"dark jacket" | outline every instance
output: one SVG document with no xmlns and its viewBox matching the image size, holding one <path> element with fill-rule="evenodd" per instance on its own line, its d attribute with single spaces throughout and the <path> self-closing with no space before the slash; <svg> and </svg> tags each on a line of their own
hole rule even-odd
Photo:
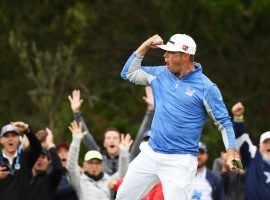
<svg viewBox="0 0 270 200">
<path fill-rule="evenodd" d="M 215 175 L 211 170 L 207 169 L 206 176 L 207 181 L 208 181 L 212 188 L 212 196 L 213 200 L 224 200 L 225 197 L 223 184 L 221 178 Z"/>
<path fill-rule="evenodd" d="M 69 181 L 68 172 L 65 170 L 62 176 L 59 184 L 56 191 L 55 200 L 78 200 L 76 193 L 72 187 L 69 183 Z"/>
<path fill-rule="evenodd" d="M 38 140 L 31 130 L 29 129 L 25 134 L 27 137 L 30 143 L 28 149 L 27 149 L 21 153 L 19 162 L 20 164 L 20 169 L 15 171 L 13 175 L 9 174 L 7 178 L 1 181 L 0 182 L 0 186 L 2 192 L 0 195 L 0 199 L 3 200 L 25 200 L 25 196 L 27 192 L 26 189 L 32 177 L 32 168 L 34 165 L 42 149 L 40 144 Z"/>
<path fill-rule="evenodd" d="M 270 164 L 264 161 L 262 156 L 259 150 L 257 150 L 256 146 L 252 144 L 244 121 L 234 121 L 234 128 L 240 151 L 242 161 L 245 168 L 245 200 L 263 200 L 270 199 Z"/>
<path fill-rule="evenodd" d="M 60 181 L 62 176 L 63 168 L 61 164 L 60 158 L 59 158 L 55 148 L 50 148 L 49 151 L 50 156 L 52 165 L 52 169 L 51 173 L 46 171 L 37 173 L 36 175 L 32 177 L 31 181 L 28 185 L 26 189 L 26 195 L 24 199 L 27 200 L 50 200 L 54 199 L 56 190 Z"/>
</svg>

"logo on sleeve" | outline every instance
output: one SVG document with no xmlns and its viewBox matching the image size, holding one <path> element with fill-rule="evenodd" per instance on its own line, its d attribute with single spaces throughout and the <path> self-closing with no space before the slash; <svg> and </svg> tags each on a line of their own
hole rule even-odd
<svg viewBox="0 0 270 200">
<path fill-rule="evenodd" d="M 193 90 L 188 87 L 187 86 L 185 94 L 187 94 L 189 96 L 193 96 L 193 95 L 196 91 L 197 90 Z"/>
<path fill-rule="evenodd" d="M 270 183 L 270 172 L 264 172 L 264 174 L 266 177 L 267 178 L 266 181 L 267 184 Z"/>
</svg>

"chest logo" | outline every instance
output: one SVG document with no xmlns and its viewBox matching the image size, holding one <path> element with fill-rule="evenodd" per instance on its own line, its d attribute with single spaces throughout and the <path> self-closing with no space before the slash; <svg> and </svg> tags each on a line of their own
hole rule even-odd
<svg viewBox="0 0 270 200">
<path fill-rule="evenodd" d="M 264 172 L 264 176 L 265 175 L 267 179 L 266 178 L 266 183 L 270 183 L 270 172 Z"/>
<path fill-rule="evenodd" d="M 185 94 L 187 94 L 189 96 L 193 96 L 193 95 L 196 91 L 197 90 L 192 90 L 188 87 L 187 86 Z"/>
</svg>

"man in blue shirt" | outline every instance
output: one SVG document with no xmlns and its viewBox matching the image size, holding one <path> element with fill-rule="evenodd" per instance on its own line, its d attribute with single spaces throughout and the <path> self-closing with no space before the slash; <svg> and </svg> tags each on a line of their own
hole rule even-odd
<svg viewBox="0 0 270 200">
<path fill-rule="evenodd" d="M 117 200 L 124 200 L 132 198 L 134 200 L 140 199 L 147 192 L 160 180 L 162 183 L 165 200 L 180 199 L 187 199 L 186 188 L 191 182 L 195 175 L 197 167 L 197 161 L 198 145 L 201 133 L 207 115 L 208 113 L 222 134 L 223 141 L 228 153 L 228 166 L 233 169 L 232 161 L 235 157 L 235 137 L 231 121 L 219 90 L 216 85 L 209 80 L 202 72 L 202 67 L 193 61 L 196 50 L 196 44 L 190 36 L 183 34 L 175 34 L 170 39 L 165 46 L 163 41 L 159 35 L 155 35 L 144 42 L 131 56 L 126 63 L 120 75 L 125 79 L 136 84 L 146 85 L 150 85 L 153 91 L 155 106 L 155 112 L 151 128 L 150 138 L 149 142 L 141 144 L 141 152 L 130 165 L 126 176 L 117 194 Z M 151 48 L 160 48 L 166 51 L 164 55 L 166 66 L 145 67 L 140 65 L 144 56 Z"/>
<path fill-rule="evenodd" d="M 270 199 L 270 131 L 263 133 L 260 137 L 260 143 L 258 148 L 253 144 L 249 136 L 247 128 L 244 119 L 244 108 L 243 103 L 239 102 L 232 107 L 232 112 L 234 116 L 234 127 L 237 140 L 237 148 L 239 148 L 244 167 L 245 167 L 245 192 L 244 190 L 246 200 L 263 200 Z"/>
</svg>

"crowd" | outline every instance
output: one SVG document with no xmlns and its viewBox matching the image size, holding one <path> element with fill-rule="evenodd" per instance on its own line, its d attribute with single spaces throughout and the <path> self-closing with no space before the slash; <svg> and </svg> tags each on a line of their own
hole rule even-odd
<svg viewBox="0 0 270 200">
<path fill-rule="evenodd" d="M 65 143 L 55 144 L 52 131 L 48 128 L 33 133 L 29 125 L 23 122 L 12 122 L 2 127 L 0 140 L 2 145 L 0 157 L 0 200 L 27 199 L 40 200 L 108 200 L 115 199 L 116 193 L 123 180 L 129 164 L 138 154 L 141 146 L 145 145 L 151 136 L 150 127 L 154 112 L 154 103 L 151 89 L 146 86 L 146 95 L 144 99 L 148 107 L 134 142 L 129 134 L 123 135 L 115 128 L 107 128 L 104 134 L 103 148 L 98 146 L 93 136 L 87 126 L 80 111 L 82 104 L 79 90 L 74 90 L 69 97 L 71 108 L 73 112 L 74 120 L 69 127 L 72 137 L 71 145 Z M 219 158 L 215 159 L 212 170 L 207 167 L 208 153 L 208 148 L 203 142 L 199 142 L 198 163 L 195 177 L 187 189 L 188 199 L 236 200 L 253 199 L 266 199 L 270 194 L 270 131 L 261 135 L 259 147 L 254 146 L 250 140 L 244 119 L 244 106 L 240 103 L 236 103 L 232 109 L 234 129 L 236 134 L 239 156 L 243 162 L 244 168 L 232 173 L 226 164 L 226 152 L 221 151 Z M 144 196 L 143 200 L 164 200 L 162 185 L 159 181 L 149 193 Z M 82 167 L 78 163 L 81 140 L 89 151 L 84 155 Z"/>
</svg>

